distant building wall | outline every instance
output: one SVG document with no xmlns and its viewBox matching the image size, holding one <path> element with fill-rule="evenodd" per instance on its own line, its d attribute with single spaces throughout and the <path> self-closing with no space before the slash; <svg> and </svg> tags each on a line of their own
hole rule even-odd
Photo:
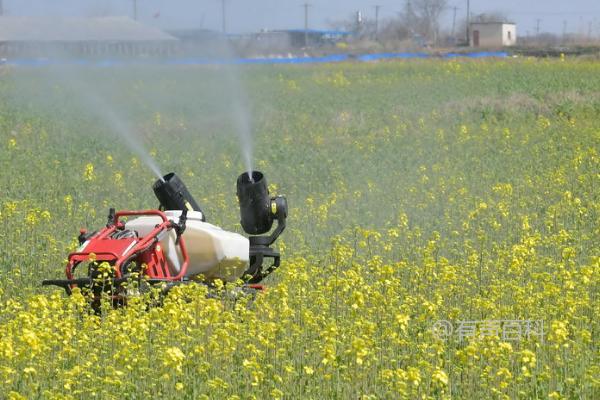
<svg viewBox="0 0 600 400">
<path fill-rule="evenodd" d="M 0 57 L 22 58 L 91 57 L 164 56 L 173 53 L 180 40 L 153 27 L 144 25 L 127 17 L 84 18 L 80 17 L 44 17 L 0 16 Z"/>
<path fill-rule="evenodd" d="M 491 48 L 509 46 L 515 46 L 517 38 L 516 25 L 508 23 L 491 23 L 475 23 L 471 24 L 470 33 L 470 47 L 486 47 Z"/>
<path fill-rule="evenodd" d="M 25 42 L 19 41 L 17 42 L 0 42 L 0 58 L 49 58 L 72 57 L 94 58 L 95 57 L 111 57 L 166 56 L 175 54 L 177 47 L 177 43 L 169 42 L 97 42 L 98 41 L 90 42 Z"/>
<path fill-rule="evenodd" d="M 503 27 L 503 45 L 506 46 L 512 46 L 516 45 L 517 39 L 517 32 L 516 25 L 514 24 L 504 24 Z"/>
</svg>

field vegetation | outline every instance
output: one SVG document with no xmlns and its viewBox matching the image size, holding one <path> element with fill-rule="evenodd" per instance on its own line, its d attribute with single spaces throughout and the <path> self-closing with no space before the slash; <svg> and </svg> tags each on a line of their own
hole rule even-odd
<svg viewBox="0 0 600 400">
<path fill-rule="evenodd" d="M 291 209 L 287 229 L 278 245 L 283 254 L 283 266 L 266 281 L 269 290 L 253 299 L 210 296 L 201 284 L 172 291 L 161 307 L 148 307 L 145 297 L 133 299 L 128 307 L 94 314 L 81 294 L 67 298 L 60 289 L 41 288 L 42 279 L 62 277 L 66 255 L 75 248 L 79 228 L 96 229 L 104 224 L 108 208 L 127 209 L 155 208 L 157 204 L 150 187 L 156 177 L 114 131 L 109 115 L 121 114 L 164 172 L 176 171 L 201 204 L 210 222 L 241 233 L 234 180 L 245 169 L 220 72 L 212 67 L 130 67 L 52 72 L 36 69 L 0 70 L 0 399 L 145 399 L 149 398 L 230 399 L 396 399 L 400 398 L 587 399 L 600 398 L 600 64 L 593 61 L 509 59 L 484 61 L 432 60 L 387 63 L 248 67 L 241 70 L 253 121 L 255 168 L 264 171 L 273 190 L 287 195 Z M 479 330 L 470 335 L 441 337 L 433 329 L 438 321 L 496 321 L 543 321 L 543 332 L 524 332 L 514 341 L 497 333 Z"/>
</svg>

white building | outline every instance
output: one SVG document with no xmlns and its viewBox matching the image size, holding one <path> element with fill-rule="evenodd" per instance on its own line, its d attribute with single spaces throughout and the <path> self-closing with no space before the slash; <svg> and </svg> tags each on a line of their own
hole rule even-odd
<svg viewBox="0 0 600 400">
<path fill-rule="evenodd" d="M 495 22 L 483 22 L 479 23 L 470 23 L 470 34 L 469 43 L 471 47 L 497 48 L 516 45 L 517 34 L 516 29 L 516 25 L 513 23 Z"/>
</svg>

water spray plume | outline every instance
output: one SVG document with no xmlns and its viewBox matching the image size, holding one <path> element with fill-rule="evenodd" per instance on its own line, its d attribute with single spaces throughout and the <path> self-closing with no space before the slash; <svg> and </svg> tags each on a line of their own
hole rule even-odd
<svg viewBox="0 0 600 400">
<path fill-rule="evenodd" d="M 90 72 L 89 67 L 70 66 L 73 57 L 65 51 L 57 48 L 47 57 L 54 61 L 45 71 L 48 77 L 48 82 L 57 87 L 62 87 L 68 89 L 72 98 L 77 100 L 77 105 L 89 113 L 96 116 L 121 138 L 125 143 L 157 177 L 162 178 L 160 169 L 155 161 L 143 145 L 140 139 L 126 117 L 119 111 L 117 103 L 109 101 L 106 95 L 101 95 L 101 90 L 105 89 L 107 85 L 103 85 L 92 79 L 86 79 L 86 75 Z"/>
<path fill-rule="evenodd" d="M 162 180 L 163 176 L 157 163 L 146 149 L 130 123 L 111 106 L 110 102 L 103 98 L 97 89 L 93 87 L 91 83 L 78 74 L 79 71 L 75 68 L 70 68 L 68 72 L 59 66 L 51 69 L 52 74 L 61 81 L 66 87 L 70 88 L 74 91 L 74 95 L 80 100 L 80 105 L 90 112 L 97 116 L 108 125 L 110 129 L 122 139 L 128 147 L 152 172 L 157 177 Z"/>
<path fill-rule="evenodd" d="M 246 96 L 235 70 L 232 69 L 235 67 L 226 67 L 227 78 L 230 93 L 232 97 L 232 112 L 235 124 L 236 134 L 237 134 L 246 170 L 252 180 L 253 163 L 252 162 L 253 154 L 252 131 Z"/>
<path fill-rule="evenodd" d="M 253 144 L 251 120 L 249 110 L 249 100 L 240 78 L 240 68 L 231 62 L 222 67 L 224 78 L 225 89 L 228 95 L 229 100 L 227 105 L 234 121 L 236 134 L 239 141 L 241 154 L 243 158 L 246 171 L 252 181 L 253 161 Z M 228 41 L 225 39 L 219 42 L 220 50 L 224 59 L 232 61 L 235 55 Z"/>
<path fill-rule="evenodd" d="M 102 115 L 106 117 L 106 121 L 115 132 L 125 141 L 128 146 L 142 161 L 154 174 L 157 177 L 164 182 L 163 174 L 162 174 L 158 165 L 149 153 L 135 136 L 135 133 L 133 129 L 111 109 L 105 109 Z"/>
</svg>

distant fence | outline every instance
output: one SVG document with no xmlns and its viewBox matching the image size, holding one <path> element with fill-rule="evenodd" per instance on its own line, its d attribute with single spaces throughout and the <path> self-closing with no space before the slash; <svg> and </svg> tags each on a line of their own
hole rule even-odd
<svg viewBox="0 0 600 400">
<path fill-rule="evenodd" d="M 331 63 L 350 61 L 370 62 L 382 60 L 405 59 L 418 59 L 439 58 L 443 59 L 464 58 L 505 58 L 510 56 L 507 52 L 486 52 L 433 54 L 418 52 L 411 53 L 405 52 L 403 53 L 382 53 L 358 55 L 339 54 L 317 57 L 287 57 L 222 59 L 198 58 L 177 58 L 162 60 L 137 60 L 133 59 L 111 60 L 68 60 L 36 59 L 16 59 L 0 60 L 0 64 L 4 63 L 15 66 L 30 66 L 35 67 L 59 65 L 73 65 L 105 67 L 135 65 L 254 65 Z"/>
</svg>

